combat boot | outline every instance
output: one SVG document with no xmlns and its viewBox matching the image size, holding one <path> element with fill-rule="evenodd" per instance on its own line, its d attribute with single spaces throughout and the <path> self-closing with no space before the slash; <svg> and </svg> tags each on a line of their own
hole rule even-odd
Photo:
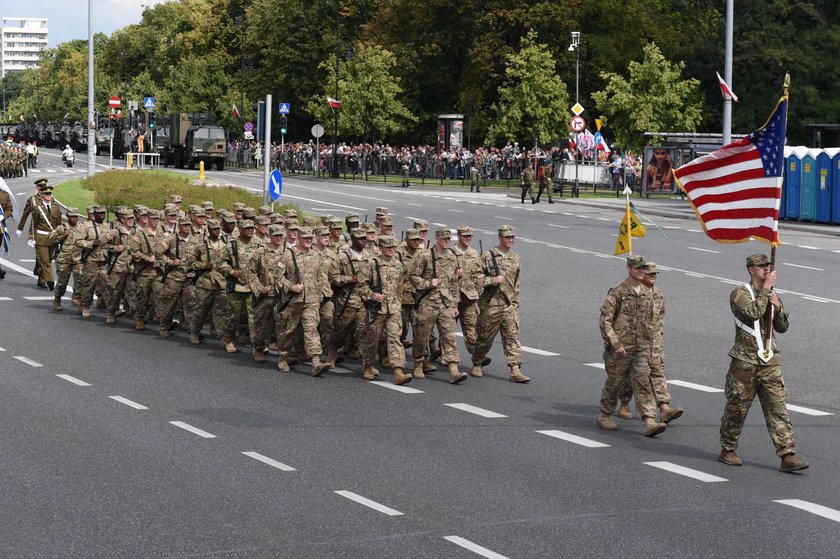
<svg viewBox="0 0 840 559">
<path fill-rule="evenodd" d="M 281 354 L 278 360 L 277 369 L 281 372 L 288 373 L 290 372 L 290 368 L 286 360 L 286 356 Z"/>
<path fill-rule="evenodd" d="M 492 361 L 493 360 L 489 357 L 484 357 L 481 363 L 482 368 L 483 367 L 489 365 Z"/>
<path fill-rule="evenodd" d="M 327 361 L 329 364 L 331 369 L 335 367 L 338 357 L 338 353 L 335 349 L 331 349 L 328 353 L 327 357 Z"/>
<path fill-rule="evenodd" d="M 96 298 L 96 308 L 101 309 L 107 308 L 106 307 L 106 305 L 104 297 L 100 296 Z"/>
<path fill-rule="evenodd" d="M 134 329 L 137 331 L 141 331 L 145 330 L 145 320 L 144 318 L 135 316 Z"/>
<path fill-rule="evenodd" d="M 449 363 L 448 367 L 450 375 L 450 384 L 457 384 L 467 379 L 468 375 L 465 373 L 459 371 L 457 363 Z"/>
<path fill-rule="evenodd" d="M 53 307 L 55 312 L 62 312 L 63 308 L 62 310 L 61 298 L 57 296 L 54 299 L 53 303 Z"/>
<path fill-rule="evenodd" d="M 252 349 L 252 354 L 253 360 L 257 363 L 263 363 L 266 361 L 265 356 L 265 352 L 263 348 L 259 348 Z"/>
<path fill-rule="evenodd" d="M 425 379 L 424 368 L 424 360 L 416 361 L 415 362 L 413 371 L 412 376 L 417 379 Z"/>
<path fill-rule="evenodd" d="M 618 415 L 621 419 L 629 420 L 633 418 L 632 412 L 629 405 L 629 402 L 625 402 L 621 401 L 619 406 Z"/>
<path fill-rule="evenodd" d="M 428 359 L 424 358 L 423 361 L 423 371 L 424 373 L 428 373 L 430 374 L 436 371 L 436 366 L 429 362 Z"/>
<path fill-rule="evenodd" d="M 618 425 L 614 421 L 611 416 L 603 413 L 600 413 L 596 419 L 596 423 L 601 429 L 608 430 L 618 430 Z"/>
<path fill-rule="evenodd" d="M 779 471 L 787 473 L 807 469 L 810 465 L 806 462 L 798 458 L 792 453 L 790 453 L 782 457 Z"/>
<path fill-rule="evenodd" d="M 470 376 L 477 377 L 483 377 L 483 373 L 480 365 L 473 365 L 473 366 L 470 372 Z"/>
<path fill-rule="evenodd" d="M 290 367 L 292 367 L 299 363 L 299 359 L 296 357 L 287 357 L 287 362 Z"/>
<path fill-rule="evenodd" d="M 165 328 L 160 328 L 159 331 L 159 336 L 162 338 L 166 338 L 171 336 L 169 335 L 171 335 L 169 330 Z"/>
<path fill-rule="evenodd" d="M 71 304 L 78 306 L 80 305 L 80 299 L 78 295 L 74 294 L 71 299 Z"/>
<path fill-rule="evenodd" d="M 409 383 L 412 379 L 412 376 L 404 373 L 402 368 L 396 366 L 393 370 L 393 383 L 397 385 L 401 385 Z"/>
<path fill-rule="evenodd" d="M 375 380 L 376 376 L 375 372 L 371 363 L 369 362 L 364 362 L 363 367 L 363 380 Z"/>
<path fill-rule="evenodd" d="M 91 315 L 90 312 L 89 307 L 84 306 L 80 306 L 80 313 L 83 319 L 89 319 Z"/>
<path fill-rule="evenodd" d="M 521 373 L 519 365 L 512 365 L 510 374 L 508 380 L 512 382 L 519 383 L 528 383 L 530 380 L 530 378 Z"/>
<path fill-rule="evenodd" d="M 198 335 L 194 334 L 190 334 L 190 344 L 194 345 L 198 345 L 202 342 L 201 341 Z"/>
<path fill-rule="evenodd" d="M 434 361 L 440 358 L 442 354 L 442 351 L 438 348 L 432 348 L 430 351 L 430 355 L 429 357 L 431 361 Z"/>
<path fill-rule="evenodd" d="M 392 368 L 392 365 L 390 359 L 386 356 L 380 359 L 381 365 L 385 368 Z"/>
<path fill-rule="evenodd" d="M 664 423 L 658 423 L 654 418 L 645 418 L 646 428 L 644 434 L 645 437 L 653 437 L 665 431 L 667 427 Z"/>
<path fill-rule="evenodd" d="M 722 450 L 717 460 L 727 465 L 738 466 L 742 466 L 743 463 L 741 458 L 738 456 L 734 450 Z"/>
<path fill-rule="evenodd" d="M 331 368 L 330 367 L 329 363 L 321 363 L 320 356 L 317 355 L 312 358 L 311 363 L 311 375 L 314 377 L 318 377 L 322 375 L 326 371 Z"/>
<path fill-rule="evenodd" d="M 232 341 L 226 341 L 225 346 L 225 351 L 228 353 L 236 353 L 237 351 L 235 343 Z"/>
<path fill-rule="evenodd" d="M 661 404 L 660 407 L 660 421 L 666 424 L 670 423 L 672 421 L 681 417 L 684 412 L 683 408 L 677 407 L 671 407 L 667 404 Z"/>
</svg>

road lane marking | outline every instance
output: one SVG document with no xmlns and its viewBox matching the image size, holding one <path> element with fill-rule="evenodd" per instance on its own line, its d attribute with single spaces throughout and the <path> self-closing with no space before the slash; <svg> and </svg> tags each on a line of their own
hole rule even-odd
<svg viewBox="0 0 840 559">
<path fill-rule="evenodd" d="M 465 213 L 464 212 L 463 210 L 449 209 L 447 210 L 450 212 L 461 213 Z"/>
<path fill-rule="evenodd" d="M 570 227 L 568 226 L 556 224 L 546 224 L 553 227 L 568 229 Z"/>
<path fill-rule="evenodd" d="M 710 483 L 715 482 L 726 482 L 728 479 L 713 475 L 697 470 L 689 468 L 665 461 L 659 461 L 657 462 L 644 462 L 644 464 L 657 468 L 704 482 Z"/>
<path fill-rule="evenodd" d="M 699 233 L 703 231 L 695 229 L 686 229 L 686 231 L 691 232 L 695 232 Z"/>
<path fill-rule="evenodd" d="M 396 204 L 397 200 L 378 198 L 380 197 L 374 197 L 356 194 L 352 194 L 343 190 L 335 190 L 330 193 L 335 194 L 341 196 L 345 196 L 384 202 L 389 203 Z M 294 184 L 295 188 L 298 188 L 302 190 L 307 190 L 319 192 L 323 193 L 323 189 L 319 188 L 303 186 L 299 184 Z"/>
<path fill-rule="evenodd" d="M 169 423 L 173 425 L 193 433 L 200 436 L 204 438 L 216 438 L 216 435 L 207 432 L 183 422 L 179 421 L 170 421 Z"/>
<path fill-rule="evenodd" d="M 403 515 L 403 513 L 354 493 L 346 490 L 335 491 L 335 493 L 346 498 L 390 516 L 396 516 Z"/>
<path fill-rule="evenodd" d="M 797 499 L 786 499 L 784 500 L 774 500 L 773 502 L 793 507 L 836 522 L 840 522 L 840 511 L 806 501 Z"/>
<path fill-rule="evenodd" d="M 806 245 L 798 245 L 797 247 L 799 248 L 811 250 L 821 250 L 819 249 L 821 248 L 812 246 Z"/>
<path fill-rule="evenodd" d="M 34 263 L 37 261 L 34 259 L 19 259 L 19 262 L 26 263 Z"/>
<path fill-rule="evenodd" d="M 661 226 L 665 229 L 671 229 L 676 230 L 681 229 L 681 227 L 675 226 L 670 226 L 664 225 L 666 226 Z"/>
<path fill-rule="evenodd" d="M 788 266 L 804 269 L 812 270 L 817 271 L 825 271 L 824 269 L 820 268 L 803 265 L 796 264 L 784 262 L 781 264 Z"/>
<path fill-rule="evenodd" d="M 692 272 L 684 272 L 685 275 L 692 277 L 700 278 L 704 278 L 706 277 L 705 275 Z"/>
<path fill-rule="evenodd" d="M 526 346 L 522 346 L 519 348 L 523 351 L 534 354 L 544 356 L 558 356 L 561 354 L 534 348 Z"/>
<path fill-rule="evenodd" d="M 296 471 L 296 469 L 292 467 L 272 459 L 259 453 L 252 451 L 241 452 L 243 454 L 259 461 L 274 467 L 283 471 Z"/>
<path fill-rule="evenodd" d="M 431 225 L 434 225 L 438 227 L 448 227 L 446 224 L 442 223 L 432 222 Z"/>
<path fill-rule="evenodd" d="M 303 197 L 290 195 L 284 193 L 283 197 L 311 202 L 321 204 L 360 211 L 366 211 L 366 208 L 362 208 L 341 204 L 328 202 L 323 200 L 311 199 Z"/>
<path fill-rule="evenodd" d="M 491 217 L 504 220 L 509 220 L 513 221 L 515 219 L 513 218 L 502 216 L 495 215 Z"/>
<path fill-rule="evenodd" d="M 603 448 L 610 447 L 610 445 L 575 435 L 557 430 L 545 430 L 536 432 L 538 433 L 563 440 L 589 448 Z"/>
<path fill-rule="evenodd" d="M 605 370 L 605 364 L 603 363 L 598 362 L 594 362 L 592 363 L 585 363 L 584 365 Z M 668 382 L 672 382 L 674 381 L 670 381 Z"/>
<path fill-rule="evenodd" d="M 149 408 L 143 405 L 123 397 L 119 396 L 109 396 L 109 398 L 126 405 L 135 409 L 142 410 L 148 410 Z"/>
<path fill-rule="evenodd" d="M 399 392 L 407 394 L 413 394 L 424 393 L 423 391 L 418 389 L 406 386 L 401 385 L 397 385 L 387 381 L 372 381 L 368 384 L 372 384 L 386 388 Z"/>
<path fill-rule="evenodd" d="M 504 418 L 508 416 L 464 403 L 448 403 L 443 405 L 487 418 Z"/>
<path fill-rule="evenodd" d="M 744 282 L 742 282 L 731 280 L 719 280 L 723 283 L 733 285 L 743 285 Z"/>
<path fill-rule="evenodd" d="M 507 557 L 502 555 L 459 536 L 445 536 L 444 539 L 459 546 L 475 553 L 489 559 L 508 559 Z"/>
<path fill-rule="evenodd" d="M 688 388 L 705 392 L 712 393 L 724 392 L 724 390 L 717 388 L 690 382 L 678 380 L 668 380 L 668 384 L 673 385 L 680 386 Z"/>
<path fill-rule="evenodd" d="M 0 297 L 0 301 L 12 301 L 13 299 L 9 297 Z"/>
<path fill-rule="evenodd" d="M 57 374 L 56 376 L 79 386 L 91 386 L 90 384 L 77 378 L 67 374 Z"/>
<path fill-rule="evenodd" d="M 808 296 L 802 296 L 803 299 L 817 302 L 824 303 L 830 302 L 831 301 L 825 299 L 816 297 Z"/>
<path fill-rule="evenodd" d="M 54 300 L 55 296 L 24 296 L 23 299 L 30 301 L 50 301 Z M 62 297 L 63 300 L 70 300 L 70 298 L 68 297 Z"/>
<path fill-rule="evenodd" d="M 406 204 L 411 206 L 418 207 L 422 207 L 422 205 L 420 204 L 410 203 Z"/>
<path fill-rule="evenodd" d="M 16 359 L 20 361 L 33 367 L 41 367 L 44 365 L 28 358 L 24 356 L 12 356 Z"/>
<path fill-rule="evenodd" d="M 786 406 L 789 411 L 793 411 L 812 416 L 829 416 L 834 414 L 827 412 L 823 411 L 800 406 L 790 404 L 786 404 Z"/>
<path fill-rule="evenodd" d="M 4 352 L 7 350 L 4 348 L 0 347 L 0 352 Z"/>
<path fill-rule="evenodd" d="M 691 250 L 699 251 L 704 252 L 718 254 L 720 254 L 720 252 L 715 250 L 701 248 L 688 246 L 687 248 Z"/>
</svg>

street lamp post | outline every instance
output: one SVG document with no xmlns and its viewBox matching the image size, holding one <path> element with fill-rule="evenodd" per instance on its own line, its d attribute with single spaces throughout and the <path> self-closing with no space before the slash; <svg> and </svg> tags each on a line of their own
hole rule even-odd
<svg viewBox="0 0 840 559">
<path fill-rule="evenodd" d="M 93 176 L 95 172 L 95 138 L 93 144 L 93 149 L 91 152 L 91 139 L 95 134 L 94 111 L 94 63 L 93 32 L 93 13 L 92 0 L 88 0 L 88 112 L 88 116 L 86 125 L 87 129 L 88 146 L 87 161 L 87 177 L 89 178 Z"/>
<path fill-rule="evenodd" d="M 576 94 L 575 96 L 576 106 L 579 102 L 579 55 L 580 35 L 580 31 L 571 31 L 572 41 L 568 49 L 570 51 L 574 51 L 576 58 Z M 572 195 L 574 197 L 579 197 L 579 167 L 580 161 L 579 157 L 580 151 L 576 138 L 575 145 L 575 180 Z"/>
<path fill-rule="evenodd" d="M 340 99 L 339 94 L 339 59 L 341 46 L 340 23 L 340 0 L 336 0 L 336 39 L 335 62 L 334 74 L 335 78 L 335 100 Z M 333 163 L 331 176 L 335 179 L 339 177 L 337 146 L 338 110 L 333 109 L 334 122 L 333 141 Z"/>
</svg>

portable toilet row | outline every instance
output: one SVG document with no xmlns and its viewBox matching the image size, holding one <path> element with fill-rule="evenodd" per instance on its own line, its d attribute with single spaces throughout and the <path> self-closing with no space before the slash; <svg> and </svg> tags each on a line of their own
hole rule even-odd
<svg viewBox="0 0 840 559">
<path fill-rule="evenodd" d="M 785 148 L 785 167 L 780 212 L 780 217 L 788 220 L 811 221 L 840 224 L 840 148 L 810 149 L 803 146 Z"/>
</svg>

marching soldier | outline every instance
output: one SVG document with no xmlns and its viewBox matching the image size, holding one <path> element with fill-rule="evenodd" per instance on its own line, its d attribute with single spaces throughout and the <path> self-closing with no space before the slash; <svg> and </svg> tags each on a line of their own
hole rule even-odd
<svg viewBox="0 0 840 559">
<path fill-rule="evenodd" d="M 333 296 L 332 284 L 338 269 L 338 254 L 330 249 L 329 244 L 331 240 L 330 229 L 326 227 L 318 227 L 314 230 L 315 238 L 314 248 L 323 260 L 327 281 L 324 286 L 323 298 L 319 308 L 319 331 L 322 348 L 328 348 L 334 329 L 335 310 Z"/>
<path fill-rule="evenodd" d="M 190 344 L 199 344 L 201 340 L 201 330 L 212 309 L 212 324 L 217 333 L 223 333 L 225 329 L 226 309 L 227 305 L 226 296 L 226 277 L 230 271 L 226 260 L 227 244 L 221 237 L 221 224 L 216 220 L 207 220 L 208 235 L 202 242 L 191 245 L 190 249 L 191 253 L 188 259 L 188 264 L 194 274 L 191 282 L 195 287 L 195 306 L 190 327 Z"/>
<path fill-rule="evenodd" d="M 109 301 L 110 285 L 105 276 L 106 254 L 103 250 L 102 245 L 107 243 L 110 231 L 104 223 L 107 213 L 105 206 L 97 205 L 93 207 L 92 219 L 85 223 L 84 233 L 73 242 L 81 250 L 80 261 L 82 268 L 82 272 L 79 279 L 81 285 L 77 286 L 79 292 L 79 312 L 85 320 L 90 318 L 90 309 L 96 289 L 100 290 L 101 296 L 105 301 Z"/>
<path fill-rule="evenodd" d="M 114 324 L 116 317 L 123 314 L 119 312 L 120 303 L 126 294 L 128 278 L 133 273 L 132 266 L 132 259 L 129 249 L 129 242 L 133 235 L 134 221 L 134 214 L 129 210 L 122 210 L 118 216 L 119 222 L 115 228 L 109 231 L 109 240 L 105 247 L 108 254 L 105 269 L 107 280 L 109 284 L 110 297 L 107 301 L 107 311 L 106 324 Z"/>
<path fill-rule="evenodd" d="M 236 353 L 237 330 L 242 322 L 247 324 L 252 313 L 251 300 L 251 291 L 248 284 L 247 271 L 247 264 L 253 252 L 257 250 L 260 246 L 258 242 L 253 241 L 255 227 L 252 219 L 244 219 L 239 226 L 240 236 L 228 244 L 225 260 L 229 269 L 228 273 L 227 296 L 227 321 L 222 342 L 225 349 L 228 353 Z"/>
<path fill-rule="evenodd" d="M 195 240 L 191 233 L 191 220 L 179 217 L 177 234 L 162 239 L 155 245 L 155 257 L 162 272 L 161 279 L 161 287 L 155 302 L 156 312 L 159 322 L 159 337 L 169 337 L 171 330 L 175 327 L 172 320 L 179 302 L 183 301 L 183 319 L 186 325 L 190 324 L 194 302 L 194 297 L 186 296 L 185 292 L 188 281 L 188 274 L 187 259 L 195 244 L 204 240 Z"/>
<path fill-rule="evenodd" d="M 352 244 L 349 248 L 340 252 L 337 263 L 338 269 L 331 273 L 335 297 L 335 309 L 334 330 L 329 348 L 328 361 L 331 368 L 335 366 L 340 348 L 353 339 L 359 340 L 364 338 L 366 327 L 366 319 L 363 301 L 358 286 L 365 280 L 366 266 L 369 259 L 365 257 L 366 233 L 360 228 L 351 229 Z"/>
<path fill-rule="evenodd" d="M 269 225 L 269 241 L 252 253 L 248 265 L 248 273 L 249 283 L 252 295 L 252 310 L 253 321 L 251 333 L 252 356 L 255 362 L 264 364 L 266 341 L 276 332 L 274 310 L 282 293 L 282 287 L 281 280 L 285 274 L 287 254 L 284 239 L 284 229 L 282 225 Z"/>
<path fill-rule="evenodd" d="M 20 237 L 27 218 L 31 218 L 30 226 L 31 232 L 30 240 L 35 249 L 37 279 L 37 287 L 54 289 L 55 285 L 52 272 L 52 251 L 49 244 L 49 236 L 61 222 L 61 210 L 58 204 L 53 201 L 53 186 L 47 184 L 47 179 L 40 179 L 35 183 L 41 187 L 38 194 L 30 199 L 24 208 L 17 229 L 17 236 Z"/>
<path fill-rule="evenodd" d="M 460 281 L 460 291 L 458 307 L 463 336 L 467 350 L 472 355 L 475 350 L 479 312 L 479 296 L 483 288 L 485 278 L 483 273 L 480 255 L 471 245 L 473 237 L 473 230 L 468 226 L 458 226 L 457 231 L 458 243 L 451 250 L 459 256 L 461 265 L 464 270 L 464 274 Z M 485 358 L 482 362 L 482 367 L 490 363 L 490 358 Z"/>
<path fill-rule="evenodd" d="M 547 164 L 542 166 L 541 175 L 539 182 L 539 187 L 536 199 L 537 204 L 540 202 L 540 198 L 545 190 L 547 195 L 549 204 L 554 204 L 553 197 L 552 164 Z"/>
<path fill-rule="evenodd" d="M 521 202 L 523 205 L 527 194 L 531 198 L 532 204 L 536 203 L 533 190 L 533 182 L 534 178 L 533 165 L 531 161 L 529 161 L 526 168 L 523 172 L 521 179 Z"/>
<path fill-rule="evenodd" d="M 57 283 L 55 289 L 53 307 L 56 312 L 62 312 L 61 298 L 65 295 L 71 274 L 78 274 L 81 267 L 81 251 L 75 244 L 76 238 L 84 234 L 83 226 L 79 222 L 80 214 L 77 208 L 70 207 L 66 211 L 67 223 L 58 225 L 49 237 L 50 247 L 57 247 L 56 266 Z M 80 283 L 77 278 L 74 285 L 78 290 Z"/>
<path fill-rule="evenodd" d="M 401 312 L 402 332 L 400 338 L 403 344 L 404 348 L 412 347 L 413 343 L 408 337 L 408 329 L 410 324 L 413 329 L 415 299 L 414 292 L 407 275 L 406 276 L 403 287 L 402 296 L 402 305 Z M 397 249 L 396 256 L 404 266 L 407 272 L 412 269 L 415 257 L 420 253 L 420 247 L 422 242 L 419 231 L 413 227 L 405 231 L 405 240 L 401 243 Z"/>
<path fill-rule="evenodd" d="M 141 208 L 136 214 L 140 223 L 135 227 L 135 233 L 129 242 L 129 247 L 134 265 L 133 277 L 135 285 L 134 329 L 138 331 L 145 330 L 145 325 L 154 306 L 153 292 L 158 275 L 159 267 L 155 253 L 155 248 L 159 238 L 157 223 L 150 223 L 148 211 Z M 145 226 L 140 225 L 145 221 Z"/>
</svg>

